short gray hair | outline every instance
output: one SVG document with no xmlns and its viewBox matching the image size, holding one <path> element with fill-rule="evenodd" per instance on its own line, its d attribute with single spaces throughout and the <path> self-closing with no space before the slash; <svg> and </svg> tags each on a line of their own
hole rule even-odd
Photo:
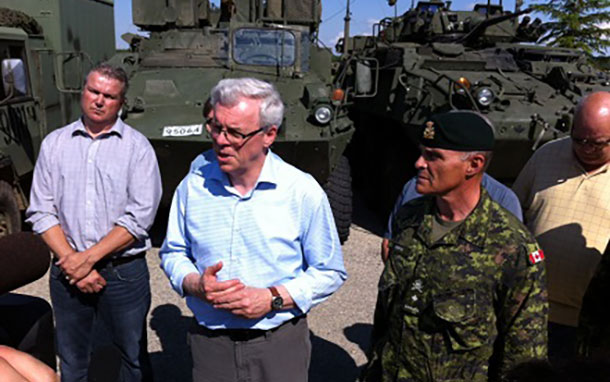
<svg viewBox="0 0 610 382">
<path fill-rule="evenodd" d="M 90 70 L 85 79 L 85 85 L 87 81 L 90 74 L 95 72 L 106 77 L 116 80 L 122 83 L 123 87 L 121 93 L 121 97 L 125 98 L 129 85 L 128 75 L 123 68 L 106 63 L 101 63 L 96 66 Z"/>
<path fill-rule="evenodd" d="M 485 162 L 484 166 L 483 171 L 486 171 L 489 166 L 490 163 L 493 156 L 493 152 L 491 151 L 470 151 L 468 152 L 463 152 L 463 153 L 460 160 L 465 161 L 471 158 L 472 156 L 477 155 L 481 155 L 485 158 Z"/>
<path fill-rule="evenodd" d="M 245 98 L 262 100 L 259 112 L 260 120 L 260 127 L 267 129 L 269 126 L 275 126 L 279 128 L 283 120 L 284 106 L 279 93 L 273 85 L 264 81 L 252 78 L 238 78 L 234 79 L 223 79 L 211 90 L 211 103 L 214 108 L 218 104 L 228 107 L 236 105 L 240 98 Z"/>
</svg>

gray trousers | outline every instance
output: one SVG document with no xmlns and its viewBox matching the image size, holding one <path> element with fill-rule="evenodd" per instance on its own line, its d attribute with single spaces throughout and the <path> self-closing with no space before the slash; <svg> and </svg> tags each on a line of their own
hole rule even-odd
<svg viewBox="0 0 610 382">
<path fill-rule="evenodd" d="M 311 345 L 306 318 L 302 317 L 288 322 L 275 329 L 259 333 L 255 331 L 229 330 L 210 330 L 199 325 L 195 321 L 190 330 L 188 336 L 193 362 L 193 382 L 308 382 L 308 372 L 311 356 Z"/>
</svg>

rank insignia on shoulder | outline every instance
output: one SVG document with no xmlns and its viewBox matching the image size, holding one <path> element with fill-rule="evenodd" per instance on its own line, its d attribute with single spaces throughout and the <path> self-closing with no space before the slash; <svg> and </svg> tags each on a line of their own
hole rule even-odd
<svg viewBox="0 0 610 382">
<path fill-rule="evenodd" d="M 542 250 L 543 249 L 539 249 L 534 251 L 529 254 L 529 259 L 531 263 L 532 264 L 536 264 L 540 262 L 544 259 L 544 254 Z"/>
</svg>

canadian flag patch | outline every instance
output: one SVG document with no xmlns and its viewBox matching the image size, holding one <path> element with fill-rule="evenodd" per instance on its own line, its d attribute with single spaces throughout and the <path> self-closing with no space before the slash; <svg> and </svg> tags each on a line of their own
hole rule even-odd
<svg viewBox="0 0 610 382">
<path fill-rule="evenodd" d="M 529 255 L 529 259 L 532 264 L 536 264 L 540 262 L 544 259 L 544 254 L 542 250 L 540 249 L 530 253 Z"/>
</svg>

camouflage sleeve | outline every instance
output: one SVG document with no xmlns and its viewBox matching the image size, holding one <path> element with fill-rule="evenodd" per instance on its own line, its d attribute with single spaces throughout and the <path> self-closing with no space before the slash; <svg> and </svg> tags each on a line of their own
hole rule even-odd
<svg viewBox="0 0 610 382">
<path fill-rule="evenodd" d="M 374 349 L 376 343 L 383 341 L 386 336 L 388 325 L 389 312 L 395 292 L 396 287 L 398 282 L 398 278 L 396 274 L 394 263 L 396 260 L 395 256 L 390 256 L 380 277 L 378 285 L 378 293 L 376 306 L 374 316 L 373 329 L 371 339 L 371 343 Z"/>
<path fill-rule="evenodd" d="M 533 359 L 545 359 L 547 355 L 547 327 L 548 307 L 546 283 L 546 271 L 543 253 L 532 239 L 531 243 L 522 244 L 515 253 L 506 256 L 503 266 L 502 282 L 499 288 L 497 305 L 498 325 L 498 338 L 494 348 L 494 355 L 492 359 L 496 364 L 490 364 L 490 370 L 501 375 L 522 361 Z"/>
<path fill-rule="evenodd" d="M 371 336 L 371 347 L 367 353 L 368 361 L 367 365 L 363 369 L 358 381 L 365 382 L 376 382 L 381 381 L 383 372 L 383 349 L 387 341 L 388 333 L 390 308 L 391 308 L 398 284 L 398 278 L 395 269 L 396 256 L 390 256 L 381 275 L 378 286 L 378 293 L 376 306 L 374 315 L 373 328 Z"/>
</svg>

